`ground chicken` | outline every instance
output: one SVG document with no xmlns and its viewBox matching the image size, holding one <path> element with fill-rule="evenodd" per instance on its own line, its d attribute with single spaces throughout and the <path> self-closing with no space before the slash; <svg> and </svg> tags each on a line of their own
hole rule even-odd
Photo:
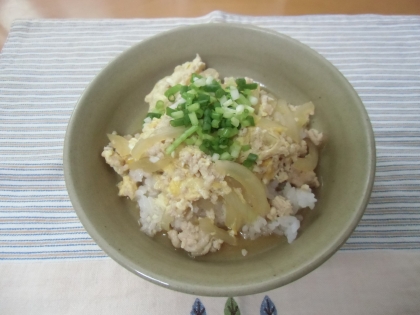
<svg viewBox="0 0 420 315">
<path fill-rule="evenodd" d="M 172 230 L 168 235 L 175 248 L 177 244 L 179 247 L 191 253 L 192 256 L 199 256 L 207 254 L 209 252 L 214 252 L 220 249 L 223 241 L 219 239 L 215 239 L 211 236 L 201 230 L 198 226 L 191 223 L 183 221 L 181 225 L 181 231 L 179 232 Z"/>
</svg>

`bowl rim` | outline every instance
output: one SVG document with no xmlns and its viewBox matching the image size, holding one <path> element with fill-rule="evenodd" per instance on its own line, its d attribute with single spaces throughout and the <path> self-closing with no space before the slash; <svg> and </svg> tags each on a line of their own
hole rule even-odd
<svg viewBox="0 0 420 315">
<path fill-rule="evenodd" d="M 239 296 L 259 293 L 274 289 L 292 282 L 308 274 L 329 259 L 348 239 L 358 224 L 363 215 L 369 201 L 374 182 L 376 166 L 376 150 L 374 134 L 368 114 L 364 105 L 354 88 L 340 71 L 328 60 L 312 48 L 289 36 L 276 31 L 248 24 L 232 23 L 205 23 L 178 27 L 159 33 L 131 46 L 115 57 L 95 76 L 82 93 L 78 100 L 71 116 L 67 127 L 64 141 L 63 162 L 65 183 L 70 200 L 77 215 L 85 229 L 99 247 L 110 257 L 119 264 L 131 272 L 157 285 L 177 291 L 190 294 L 205 296 Z M 84 213 L 83 208 L 78 197 L 75 193 L 70 160 L 70 146 L 72 142 L 73 132 L 76 127 L 76 120 L 81 107 L 90 92 L 97 83 L 105 74 L 111 68 L 137 47 L 156 40 L 160 37 L 196 28 L 233 28 L 263 32 L 299 47 L 315 57 L 333 72 L 352 95 L 363 117 L 364 127 L 367 132 L 367 141 L 369 145 L 367 149 L 367 160 L 370 162 L 366 188 L 359 208 L 354 213 L 351 221 L 345 230 L 331 241 L 326 247 L 311 259 L 300 265 L 298 270 L 294 269 L 282 276 L 264 279 L 260 282 L 246 285 L 232 285 L 225 288 L 195 284 L 186 284 L 179 280 L 165 278 L 158 274 L 153 273 L 131 261 L 121 254 L 118 250 L 110 247 Z"/>
</svg>

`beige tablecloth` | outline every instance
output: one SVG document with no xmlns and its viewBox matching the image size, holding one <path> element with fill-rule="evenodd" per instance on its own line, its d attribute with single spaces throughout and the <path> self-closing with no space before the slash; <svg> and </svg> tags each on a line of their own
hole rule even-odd
<svg viewBox="0 0 420 315">
<path fill-rule="evenodd" d="M 351 16 L 252 17 L 232 15 L 221 12 L 214 12 L 206 16 L 192 19 L 79 20 L 36 20 L 15 22 L 0 57 L 0 314 L 231 314 L 224 306 L 237 306 L 241 314 L 420 314 L 420 122 L 420 16 L 381 16 L 373 15 Z M 80 94 L 93 77 L 114 57 L 132 45 L 152 35 L 182 25 L 213 22 L 251 23 L 287 34 L 307 44 L 330 60 L 351 82 L 363 100 L 374 127 L 378 156 L 376 178 L 370 204 L 360 224 L 342 249 L 317 270 L 290 285 L 262 294 L 228 299 L 186 295 L 161 288 L 133 275 L 108 258 L 87 234 L 73 210 L 65 189 L 62 166 L 62 146 L 68 120 Z"/>
</svg>

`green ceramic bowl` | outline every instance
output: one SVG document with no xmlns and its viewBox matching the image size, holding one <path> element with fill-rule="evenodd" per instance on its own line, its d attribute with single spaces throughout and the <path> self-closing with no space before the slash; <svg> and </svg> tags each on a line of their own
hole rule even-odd
<svg viewBox="0 0 420 315">
<path fill-rule="evenodd" d="M 358 223 L 367 205 L 373 183 L 375 166 L 375 149 L 373 132 L 365 108 L 353 88 L 340 72 L 320 55 L 298 41 L 272 31 L 247 25 L 225 24 L 207 24 L 179 28 L 155 36 L 127 50 L 102 70 L 84 92 L 74 111 L 67 130 L 64 149 L 65 180 L 71 201 L 82 223 L 90 235 L 109 256 L 133 273 L 161 286 L 195 295 L 232 296 L 252 294 L 280 287 L 305 275 L 326 261 L 348 238 Z M 144 98 L 158 80 L 172 72 L 175 66 L 193 59 L 197 52 L 209 66 L 218 70 L 222 76 L 249 76 L 262 83 L 277 96 L 297 105 L 312 100 L 316 107 L 316 115 L 312 124 L 327 135 L 327 144 L 323 150 L 317 171 L 323 185 L 315 193 L 319 201 L 315 209 L 306 213 L 297 239 L 290 245 L 285 242 L 277 242 L 245 257 L 227 252 L 193 259 L 159 239 L 152 239 L 141 232 L 137 222 L 138 214 L 133 203 L 117 196 L 117 177 L 101 156 L 102 149 L 108 142 L 106 134 L 115 130 L 122 135 L 139 131 L 147 110 Z"/>
</svg>

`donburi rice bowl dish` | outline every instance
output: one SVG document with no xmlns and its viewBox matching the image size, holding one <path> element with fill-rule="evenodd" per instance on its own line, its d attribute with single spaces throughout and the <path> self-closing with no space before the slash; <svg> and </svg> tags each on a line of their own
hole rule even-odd
<svg viewBox="0 0 420 315">
<path fill-rule="evenodd" d="M 208 68 L 198 55 L 195 59 L 176 67 L 172 74 L 158 81 L 151 92 L 145 97 L 149 110 L 140 134 L 128 135 L 108 134 L 109 143 L 102 152 L 103 159 L 121 176 L 118 186 L 118 195 L 132 200 L 138 204 L 140 213 L 140 229 L 152 238 L 158 233 L 165 233 L 175 248 L 184 250 L 192 256 L 199 256 L 218 251 L 224 246 L 236 246 L 240 238 L 251 240 L 274 234 L 286 238 L 290 244 L 297 236 L 302 218 L 298 210 L 305 208 L 313 209 L 317 200 L 312 190 L 320 185 L 315 171 L 318 161 L 318 153 L 324 134 L 310 127 L 310 118 L 316 113 L 313 102 L 295 106 L 275 97 L 251 78 L 221 78 L 216 69 Z"/>
</svg>

